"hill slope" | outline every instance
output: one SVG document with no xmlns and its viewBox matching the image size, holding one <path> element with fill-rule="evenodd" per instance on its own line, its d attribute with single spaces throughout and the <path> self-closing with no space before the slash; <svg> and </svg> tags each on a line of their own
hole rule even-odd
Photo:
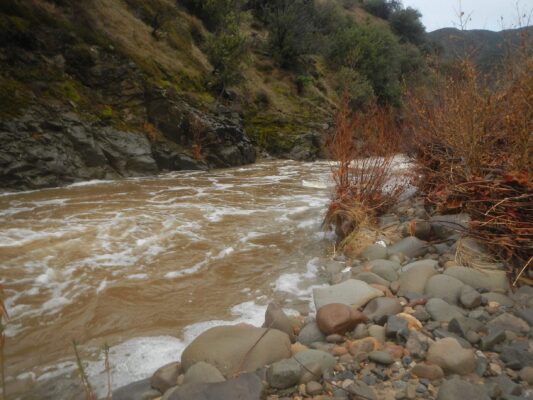
<svg viewBox="0 0 533 400">
<path fill-rule="evenodd" d="M 212 78 L 214 69 L 206 53 L 207 43 L 213 35 L 206 28 L 205 21 L 193 15 L 181 0 L 86 0 L 3 0 L 0 4 L 0 180 L 0 187 L 19 189 L 55 186 L 86 179 L 103 179 L 156 173 L 160 171 L 234 166 L 256 161 L 258 148 L 276 156 L 310 160 L 320 156 L 320 135 L 329 126 L 340 95 L 334 87 L 335 80 L 322 56 L 307 56 L 304 72 L 280 67 L 268 50 L 268 33 L 263 23 L 250 11 L 244 11 L 239 21 L 239 30 L 246 37 L 247 51 L 240 83 L 220 91 L 212 91 L 207 83 Z M 330 6 L 350 20 L 388 30 L 387 23 L 368 14 L 356 5 L 343 7 L 340 0 L 323 0 L 318 3 Z"/>
<path fill-rule="evenodd" d="M 428 37 L 433 41 L 440 45 L 444 59 L 449 60 L 467 56 L 471 57 L 475 64 L 480 67 L 482 71 L 489 72 L 496 68 L 501 67 L 510 53 L 520 47 L 524 41 L 532 48 L 533 42 L 533 26 L 524 28 L 505 30 L 500 32 L 496 32 L 485 30 L 468 30 L 464 31 L 454 28 L 444 28 L 428 33 Z"/>
</svg>

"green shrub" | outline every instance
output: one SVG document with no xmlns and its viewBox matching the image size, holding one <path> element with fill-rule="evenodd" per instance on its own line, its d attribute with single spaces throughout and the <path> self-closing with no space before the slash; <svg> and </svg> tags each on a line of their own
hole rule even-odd
<svg viewBox="0 0 533 400">
<path fill-rule="evenodd" d="M 402 9 L 401 1 L 395 0 L 363 0 L 363 8 L 368 12 L 377 17 L 388 20 L 391 14 L 396 11 Z"/>
<path fill-rule="evenodd" d="M 398 40 L 387 28 L 374 25 L 352 25 L 340 29 L 335 36 L 327 57 L 332 67 L 338 69 L 345 67 L 356 70 L 362 76 L 370 82 L 379 102 L 398 105 L 400 100 L 401 90 L 400 82 L 401 78 L 401 48 Z"/>
<path fill-rule="evenodd" d="M 408 7 L 408 8 L 396 11 L 390 15 L 389 22 L 394 32 L 403 40 L 420 46 L 425 40 L 425 28 L 420 19 L 422 16 L 418 10 Z"/>
<path fill-rule="evenodd" d="M 221 90 L 230 85 L 238 83 L 242 76 L 242 64 L 244 60 L 246 45 L 246 39 L 241 35 L 237 21 L 233 18 L 232 20 L 226 20 L 224 29 L 219 30 L 208 39 L 206 49 L 208 58 L 214 69 L 213 72 L 214 80 L 210 83 L 216 90 Z"/>
<path fill-rule="evenodd" d="M 367 107 L 374 103 L 375 103 L 376 97 L 371 82 L 354 69 L 343 67 L 335 74 L 334 88 L 340 98 L 341 97 L 346 95 L 351 109 L 353 110 Z"/>
</svg>

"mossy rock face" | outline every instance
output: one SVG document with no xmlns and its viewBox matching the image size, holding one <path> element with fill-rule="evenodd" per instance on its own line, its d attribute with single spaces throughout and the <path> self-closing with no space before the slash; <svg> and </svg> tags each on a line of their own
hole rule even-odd
<svg viewBox="0 0 533 400">
<path fill-rule="evenodd" d="M 0 46 L 19 46 L 26 49 L 32 49 L 36 47 L 36 40 L 30 28 L 30 22 L 27 20 L 20 17 L 0 14 Z"/>
<path fill-rule="evenodd" d="M 28 107 L 31 103 L 32 98 L 34 97 L 32 91 L 26 86 L 17 80 L 0 78 L 0 118 L 5 119 L 13 118 L 22 115 L 24 109 Z"/>
</svg>

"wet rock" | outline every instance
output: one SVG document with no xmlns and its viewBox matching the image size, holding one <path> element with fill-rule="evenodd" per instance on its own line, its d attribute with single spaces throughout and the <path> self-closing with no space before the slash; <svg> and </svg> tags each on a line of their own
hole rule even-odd
<svg viewBox="0 0 533 400">
<path fill-rule="evenodd" d="M 431 317 L 429 313 L 427 311 L 424 306 L 420 305 L 416 305 L 414 309 L 414 313 L 412 315 L 420 321 L 424 322 L 425 321 L 429 320 Z"/>
<path fill-rule="evenodd" d="M 470 318 L 466 317 L 457 317 L 449 321 L 448 328 L 449 331 L 458 335 L 463 338 L 466 338 L 468 332 L 470 331 L 477 332 L 483 327 L 483 323 L 475 319 Z"/>
<path fill-rule="evenodd" d="M 415 237 L 406 237 L 388 248 L 388 254 L 392 254 L 399 253 L 403 254 L 409 258 L 413 258 L 423 256 L 427 251 L 427 242 L 421 240 Z"/>
<path fill-rule="evenodd" d="M 353 395 L 354 398 L 359 398 L 357 397 L 363 398 L 366 400 L 377 400 L 377 396 L 373 389 L 364 382 L 359 379 L 345 388 L 349 393 Z"/>
<path fill-rule="evenodd" d="M 140 381 L 131 383 L 131 384 L 124 386 L 113 391 L 112 395 L 113 399 L 122 400 L 149 400 L 154 399 L 162 395 L 160 391 L 152 389 L 150 385 L 150 379 L 145 379 Z"/>
<path fill-rule="evenodd" d="M 345 304 L 332 303 L 319 308 L 317 314 L 317 324 L 319 328 L 324 334 L 328 335 L 336 333 L 337 334 L 343 334 L 354 329 L 359 324 L 367 321 L 368 319 L 366 315 Z"/>
<path fill-rule="evenodd" d="M 465 308 L 470 309 L 475 308 L 481 305 L 482 299 L 481 294 L 475 289 L 468 285 L 464 285 L 461 289 L 459 297 L 459 301 Z"/>
<path fill-rule="evenodd" d="M 425 294 L 429 297 L 439 298 L 453 305 L 457 305 L 460 297 L 461 290 L 464 285 L 462 282 L 457 279 L 450 276 L 439 274 L 431 277 L 427 282 L 425 289 Z"/>
<path fill-rule="evenodd" d="M 497 377 L 489 378 L 485 383 L 486 386 L 496 386 L 491 391 L 494 393 L 499 393 L 500 397 L 507 398 L 508 395 L 514 396 L 518 396 L 522 394 L 522 388 L 517 384 L 513 382 L 510 378 L 505 375 L 498 375 Z"/>
<path fill-rule="evenodd" d="M 527 341 L 521 341 L 519 342 L 515 342 L 508 345 L 503 346 L 500 355 L 501 360 L 505 363 L 506 367 L 516 370 L 520 370 L 524 367 L 533 365 L 533 354 L 530 350 Z"/>
<path fill-rule="evenodd" d="M 496 270 L 492 271 L 485 270 L 481 271 L 477 269 L 458 266 L 459 267 L 453 267 L 447 268 L 444 272 L 444 274 L 454 277 L 464 283 L 476 289 L 482 289 L 492 291 L 506 292 L 509 288 L 509 285 L 505 271 L 500 271 Z"/>
<path fill-rule="evenodd" d="M 383 292 L 371 287 L 365 282 L 353 279 L 351 279 L 342 283 L 323 288 L 317 288 L 313 290 L 313 294 L 315 305 L 317 310 L 325 305 L 333 303 L 339 303 L 353 306 L 356 308 L 362 307 L 371 300 L 377 297 L 383 296 Z"/>
<path fill-rule="evenodd" d="M 426 341 L 421 340 L 419 333 L 412 331 L 410 333 L 405 346 L 406 351 L 414 358 L 419 359 L 423 359 L 426 353 L 427 347 Z"/>
<path fill-rule="evenodd" d="M 490 400 L 490 398 L 482 385 L 475 385 L 457 378 L 446 381 L 441 385 L 437 396 L 437 400 L 456 400 L 463 399 Z"/>
<path fill-rule="evenodd" d="M 509 313 L 504 313 L 495 318 L 488 322 L 487 327 L 490 329 L 494 329 L 498 328 L 509 331 L 519 334 L 525 334 L 529 333 L 529 325 L 523 320 Z"/>
<path fill-rule="evenodd" d="M 384 351 L 373 351 L 368 354 L 369 359 L 374 362 L 385 365 L 389 365 L 393 363 L 394 361 L 392 357 L 388 352 Z"/>
<path fill-rule="evenodd" d="M 489 293 L 484 293 L 483 292 L 482 297 L 487 303 L 491 302 L 495 302 L 501 305 L 502 306 L 509 307 L 513 307 L 515 302 L 508 297 L 502 294 L 498 293 L 488 292 Z"/>
<path fill-rule="evenodd" d="M 387 321 L 385 328 L 386 337 L 398 340 L 405 340 L 408 338 L 409 334 L 408 324 L 406 320 L 403 319 L 396 316 L 390 316 Z"/>
<path fill-rule="evenodd" d="M 185 371 L 198 362 L 204 361 L 217 367 L 224 376 L 229 377 L 240 371 L 250 372 L 279 360 L 291 357 L 290 340 L 287 334 L 273 328 L 267 332 L 265 328 L 258 328 L 246 325 L 237 325 L 235 326 L 221 326 L 212 328 L 199 335 L 185 350 L 182 355 L 182 365 Z"/>
<path fill-rule="evenodd" d="M 196 383 L 214 383 L 226 381 L 224 377 L 218 369 L 212 365 L 201 361 L 189 367 L 184 376 L 183 384 Z"/>
<path fill-rule="evenodd" d="M 177 384 L 177 377 L 182 373 L 181 364 L 178 362 L 173 362 L 161 367 L 154 373 L 150 379 L 150 383 L 151 387 L 161 392 L 161 393 L 165 393 L 169 388 Z"/>
<path fill-rule="evenodd" d="M 441 367 L 437 365 L 424 362 L 416 364 L 412 369 L 411 373 L 419 378 L 422 378 L 432 380 L 438 380 L 444 378 L 444 373 Z"/>
<path fill-rule="evenodd" d="M 317 342 L 321 342 L 325 341 L 325 335 L 321 331 L 318 326 L 316 322 L 311 322 L 303 327 L 298 336 L 298 342 L 304 345 L 309 346 L 313 343 Z"/>
<path fill-rule="evenodd" d="M 506 335 L 504 330 L 500 328 L 494 328 L 489 330 L 488 334 L 481 338 L 481 346 L 480 346 L 482 350 L 487 351 L 493 350 L 495 346 L 501 343 L 506 340 Z"/>
<path fill-rule="evenodd" d="M 380 260 L 376 260 L 366 263 L 365 267 L 375 274 L 388 281 L 389 282 L 393 282 L 398 280 L 399 276 L 397 271 L 400 269 L 400 264 L 392 261 L 379 259 Z"/>
<path fill-rule="evenodd" d="M 433 276 L 437 274 L 435 267 L 436 263 L 432 262 L 428 263 L 424 262 L 423 265 L 419 263 L 410 267 L 404 272 L 401 273 L 400 278 L 400 286 L 398 291 L 398 295 L 402 296 L 407 293 L 423 293 L 428 280 Z"/>
<path fill-rule="evenodd" d="M 387 254 L 387 248 L 384 246 L 380 244 L 372 244 L 363 250 L 361 257 L 366 260 L 372 261 L 373 260 L 386 258 Z"/>
<path fill-rule="evenodd" d="M 427 302 L 425 307 L 427 311 L 431 316 L 434 321 L 444 322 L 448 322 L 455 318 L 459 318 L 463 317 L 463 313 L 461 309 L 449 304 L 443 300 L 437 298 L 433 298 Z"/>
<path fill-rule="evenodd" d="M 372 272 L 362 272 L 355 275 L 354 278 L 358 279 L 371 285 L 372 284 L 376 284 L 381 285 L 385 287 L 388 287 L 391 283 L 387 280 Z"/>
<path fill-rule="evenodd" d="M 523 309 L 519 310 L 516 312 L 517 316 L 527 322 L 530 326 L 531 327 L 533 327 L 533 308 L 525 308 L 527 309 Z"/>
<path fill-rule="evenodd" d="M 368 327 L 368 331 L 369 335 L 381 343 L 384 343 L 386 340 L 386 335 L 385 328 L 381 326 L 377 325 L 372 325 Z"/>
<path fill-rule="evenodd" d="M 293 357 L 299 364 L 304 366 L 305 368 L 309 368 L 316 364 L 320 366 L 322 373 L 333 370 L 336 364 L 335 358 L 330 354 L 322 351 L 316 350 L 307 350 L 294 355 Z"/>
<path fill-rule="evenodd" d="M 473 351 L 469 349 L 465 349 L 460 345 L 458 341 L 452 338 L 445 338 L 437 341 L 430 346 L 427 356 L 427 361 L 440 366 L 446 373 L 453 373 L 461 375 L 465 375 L 473 372 L 476 366 L 476 359 Z"/>
<path fill-rule="evenodd" d="M 277 389 L 285 389 L 294 386 L 299 382 L 302 371 L 302 368 L 298 362 L 292 358 L 290 359 L 283 360 L 273 363 L 267 370 L 267 380 L 270 386 Z"/>
<path fill-rule="evenodd" d="M 470 219 L 469 215 L 465 214 L 457 214 L 453 215 L 436 215 L 430 218 L 430 222 L 433 234 L 440 239 L 447 239 L 452 236 L 455 236 L 458 232 L 463 232 L 465 228 L 467 228 Z"/>
<path fill-rule="evenodd" d="M 396 298 L 379 297 L 372 300 L 365 306 L 363 312 L 369 319 L 379 323 L 381 321 L 385 321 L 389 316 L 398 314 L 402 312 L 402 307 L 399 300 Z"/>
<path fill-rule="evenodd" d="M 259 400 L 263 399 L 264 390 L 263 385 L 259 377 L 255 374 L 251 373 L 243 374 L 236 378 L 219 383 L 202 383 L 190 384 L 181 386 L 177 389 L 169 396 L 168 400 L 189 400 L 193 399 L 204 400 L 236 399 Z"/>
<path fill-rule="evenodd" d="M 287 334 L 292 342 L 294 342 L 296 338 L 292 324 L 288 316 L 284 312 L 282 308 L 276 303 L 270 303 L 267 308 L 265 315 L 265 321 L 262 327 L 267 327 L 273 329 L 277 329 Z"/>
<path fill-rule="evenodd" d="M 521 369 L 519 375 L 520 379 L 524 382 L 525 382 L 529 385 L 533 385 L 533 368 L 532 366 L 528 366 Z"/>
<path fill-rule="evenodd" d="M 319 383 L 315 381 L 311 381 L 306 384 L 306 393 L 311 396 L 314 396 L 320 394 L 323 390 L 322 385 Z"/>
</svg>

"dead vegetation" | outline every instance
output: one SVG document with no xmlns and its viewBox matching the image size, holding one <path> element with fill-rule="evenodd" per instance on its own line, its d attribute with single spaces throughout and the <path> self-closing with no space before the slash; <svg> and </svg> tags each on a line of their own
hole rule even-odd
<svg viewBox="0 0 533 400">
<path fill-rule="evenodd" d="M 335 129 L 326 142 L 326 150 L 333 161 L 332 173 L 335 184 L 335 192 L 324 221 L 326 226 L 333 226 L 339 238 L 344 239 L 361 229 L 371 225 L 375 216 L 395 203 L 400 193 L 401 185 L 400 180 L 394 179 L 393 162 L 398 150 L 399 135 L 392 112 L 387 108 L 374 106 L 364 112 L 350 110 L 348 96 L 345 96 L 337 115 Z"/>
<path fill-rule="evenodd" d="M 411 137 L 415 156 L 419 166 L 419 186 L 427 201 L 428 206 L 440 213 L 466 212 L 472 217 L 467 234 L 487 245 L 508 268 L 514 284 L 520 281 L 532 284 L 524 272 L 531 267 L 533 256 L 533 206 L 532 159 L 533 141 L 533 58 L 527 49 L 520 49 L 496 79 L 492 75 L 490 82 L 465 58 L 445 75 L 437 74 L 436 83 L 430 92 L 409 93 L 406 100 L 406 128 Z"/>
</svg>

